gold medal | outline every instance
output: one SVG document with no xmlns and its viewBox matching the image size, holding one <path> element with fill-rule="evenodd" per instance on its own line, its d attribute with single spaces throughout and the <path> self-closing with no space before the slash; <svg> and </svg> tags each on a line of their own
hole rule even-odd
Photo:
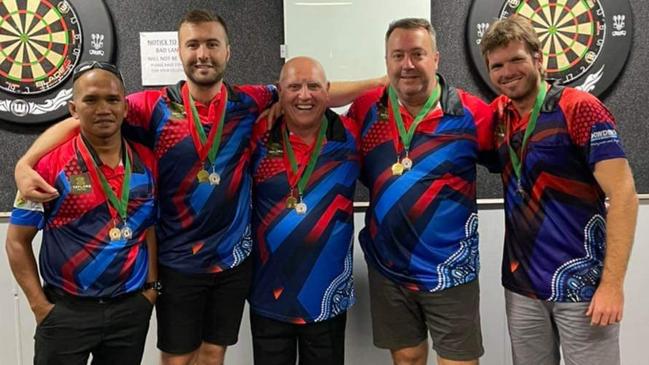
<svg viewBox="0 0 649 365">
<path fill-rule="evenodd" d="M 394 176 L 398 176 L 403 174 L 404 170 L 404 165 L 399 162 L 395 162 L 391 167 L 392 173 Z"/>
<path fill-rule="evenodd" d="M 209 174 L 206 170 L 202 169 L 197 174 L 197 179 L 199 183 L 203 183 L 208 182 L 209 178 Z"/>
<path fill-rule="evenodd" d="M 289 196 L 286 200 L 286 208 L 289 209 L 293 209 L 296 207 L 297 203 L 297 199 L 293 196 Z"/>
<path fill-rule="evenodd" d="M 402 164 L 404 169 L 406 170 L 410 170 L 411 169 L 413 165 L 413 161 L 408 157 L 406 157 L 402 159 L 401 164 Z"/>
<path fill-rule="evenodd" d="M 121 237 L 128 240 L 132 238 L 133 234 L 133 232 L 131 228 L 126 225 L 124 225 L 121 230 Z"/>
<path fill-rule="evenodd" d="M 111 241 L 117 241 L 121 239 L 122 233 L 120 229 L 116 227 L 114 227 L 109 230 L 109 236 Z"/>
<path fill-rule="evenodd" d="M 221 178 L 219 174 L 215 172 L 211 172 L 213 173 L 209 174 L 209 181 L 210 185 L 219 185 L 221 180 Z"/>
<path fill-rule="evenodd" d="M 302 215 L 306 213 L 307 211 L 307 206 L 304 202 L 300 202 L 295 205 L 295 209 L 296 213 Z"/>
</svg>

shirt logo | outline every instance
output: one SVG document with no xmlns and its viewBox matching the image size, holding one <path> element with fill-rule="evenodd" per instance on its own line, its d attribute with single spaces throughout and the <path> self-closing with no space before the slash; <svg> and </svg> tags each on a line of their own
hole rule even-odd
<svg viewBox="0 0 649 365">
<path fill-rule="evenodd" d="M 91 192 L 92 187 L 88 179 L 88 175 L 84 173 L 79 175 L 71 175 L 69 178 L 69 182 L 71 186 L 71 194 L 83 194 Z"/>
<path fill-rule="evenodd" d="M 595 145 L 604 143 L 617 142 L 618 138 L 618 135 L 615 129 L 606 129 L 605 130 L 595 131 L 591 133 L 591 145 Z"/>
</svg>

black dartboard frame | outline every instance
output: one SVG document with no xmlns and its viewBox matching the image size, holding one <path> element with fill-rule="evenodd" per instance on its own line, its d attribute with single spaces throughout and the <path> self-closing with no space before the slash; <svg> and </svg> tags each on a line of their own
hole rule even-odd
<svg viewBox="0 0 649 365">
<path fill-rule="evenodd" d="M 116 45 L 113 23 L 109 11 L 102 0 L 0 0 L 0 120 L 23 124 L 36 124 L 57 121 L 68 114 L 67 101 L 72 97 L 72 71 L 77 64 L 86 61 L 94 61 L 113 62 Z"/>
<path fill-rule="evenodd" d="M 515 14 L 521 15 L 529 19 L 538 34 L 543 46 L 543 60 L 547 75 L 547 79 L 564 85 L 578 88 L 592 93 L 598 96 L 610 88 L 623 70 L 631 49 L 633 33 L 633 16 L 628 0 L 474 0 L 469 15 L 466 26 L 466 38 L 470 56 L 475 67 L 486 84 L 496 93 L 489 81 L 488 73 L 480 49 L 480 39 L 493 21 Z"/>
</svg>

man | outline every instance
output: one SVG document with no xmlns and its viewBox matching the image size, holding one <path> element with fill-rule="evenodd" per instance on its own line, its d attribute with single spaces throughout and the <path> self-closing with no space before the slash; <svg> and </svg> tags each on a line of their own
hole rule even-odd
<svg viewBox="0 0 649 365">
<path fill-rule="evenodd" d="M 111 64 L 91 62 L 79 65 L 74 70 L 73 97 L 69 104 L 70 113 L 80 120 L 81 133 L 40 159 L 35 168 L 59 193 L 59 197 L 46 204 L 36 203 L 17 197 L 9 224 L 6 247 L 11 268 L 31 307 L 37 323 L 34 364 L 86 364 L 91 352 L 94 364 L 140 364 L 152 309 L 159 288 L 157 284 L 155 236 L 148 229 L 155 221 L 154 162 L 152 154 L 142 146 L 125 143 L 119 129 L 127 112 L 123 82 L 118 70 Z M 45 284 L 41 286 L 31 244 L 38 229 L 43 229 L 39 268 Z"/>
<path fill-rule="evenodd" d="M 487 105 L 479 99 L 449 85 L 437 73 L 439 55 L 436 48 L 435 32 L 427 20 L 407 18 L 392 22 L 386 34 L 386 63 L 390 86 L 376 89 L 357 99 L 350 109 L 350 117 L 363 122 L 361 152 L 363 160 L 361 179 L 370 191 L 370 207 L 366 216 L 366 225 L 360 234 L 360 241 L 368 263 L 374 342 L 377 347 L 390 349 L 395 364 L 425 364 L 427 359 L 427 328 L 431 333 L 439 364 L 476 364 L 483 353 L 479 311 L 477 214 L 475 184 L 476 168 L 480 152 L 491 150 L 491 113 Z"/>
<path fill-rule="evenodd" d="M 503 170 L 502 179 L 504 185 L 506 226 L 502 278 L 505 289 L 507 317 L 515 364 L 559 365 L 561 348 L 566 364 L 620 364 L 618 337 L 623 311 L 623 283 L 634 235 L 637 211 L 637 200 L 632 174 L 619 141 L 613 117 L 603 104 L 592 95 L 572 88 L 545 83 L 541 44 L 531 24 L 523 17 L 513 16 L 494 23 L 482 39 L 481 46 L 492 84 L 502 93 L 492 104 L 499 118 L 498 149 Z M 605 204 L 606 196 L 609 200 L 608 210 Z"/>
<path fill-rule="evenodd" d="M 266 123 L 260 123 L 255 134 L 252 158 L 253 178 L 253 226 L 255 270 L 250 299 L 254 360 L 255 365 L 279 365 L 296 364 L 296 356 L 299 351 L 299 363 L 306 365 L 335 365 L 344 363 L 346 311 L 354 302 L 352 279 L 353 209 L 352 202 L 360 166 L 358 148 L 358 129 L 352 121 L 327 109 L 329 86 L 322 66 L 315 60 L 304 57 L 290 59 L 283 67 L 279 81 L 279 100 L 285 116 L 273 124 L 272 129 L 267 131 Z"/>
<path fill-rule="evenodd" d="M 223 83 L 223 77 L 230 54 L 229 38 L 226 25 L 221 17 L 202 10 L 192 10 L 179 23 L 179 55 L 188 81 L 157 91 L 144 91 L 127 97 L 130 107 L 124 131 L 127 137 L 149 146 L 154 150 L 159 168 L 158 192 L 160 215 L 157 231 L 159 242 L 160 279 L 165 287 L 165 294 L 157 304 L 158 344 L 164 365 L 187 364 L 194 361 L 200 364 L 222 364 L 227 346 L 236 343 L 245 299 L 249 289 L 253 266 L 248 257 L 252 244 L 250 233 L 250 196 L 251 178 L 248 168 L 250 153 L 248 146 L 254 122 L 261 111 L 275 101 L 277 94 L 273 85 L 232 87 Z M 49 199 L 48 187 L 33 174 L 21 172 L 56 141 L 60 140 L 77 122 L 68 120 L 39 138 L 16 167 L 18 187 L 25 196 Z M 350 100 L 368 86 L 381 80 L 341 84 L 334 105 Z"/>
</svg>

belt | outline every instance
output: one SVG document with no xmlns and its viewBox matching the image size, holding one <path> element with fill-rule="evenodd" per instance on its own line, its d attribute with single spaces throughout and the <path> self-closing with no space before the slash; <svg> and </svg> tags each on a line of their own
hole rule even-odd
<svg viewBox="0 0 649 365">
<path fill-rule="evenodd" d="M 118 302 L 131 297 L 137 294 L 141 293 L 141 290 L 137 290 L 121 294 L 117 296 L 106 297 L 97 297 L 79 296 L 71 294 L 59 288 L 49 285 L 45 285 L 44 290 L 46 296 L 56 298 L 56 299 L 72 303 L 106 304 Z M 56 303 L 56 300 L 51 301 Z"/>
</svg>

